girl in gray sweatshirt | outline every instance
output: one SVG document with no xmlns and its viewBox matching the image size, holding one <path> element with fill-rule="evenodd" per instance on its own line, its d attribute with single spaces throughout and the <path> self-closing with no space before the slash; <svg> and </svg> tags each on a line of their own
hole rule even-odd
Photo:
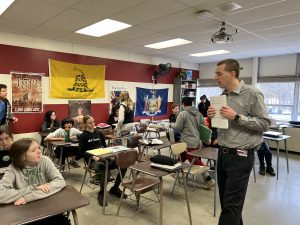
<svg viewBox="0 0 300 225">
<path fill-rule="evenodd" d="M 21 205 L 29 202 L 47 197 L 59 191 L 66 185 L 64 179 L 52 161 L 47 156 L 42 156 L 39 145 L 35 139 L 23 138 L 13 143 L 9 152 L 12 162 L 12 163 L 8 168 L 0 182 L 0 204 L 9 203 L 13 203 L 16 205 Z"/>
</svg>

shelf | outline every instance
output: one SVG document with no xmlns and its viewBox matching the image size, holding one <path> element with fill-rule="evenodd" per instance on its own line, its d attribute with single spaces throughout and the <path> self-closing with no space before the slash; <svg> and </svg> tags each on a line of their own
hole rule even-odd
<svg viewBox="0 0 300 225">
<path fill-rule="evenodd" d="M 189 90 L 196 90 L 198 88 L 190 88 L 182 87 L 182 89 Z"/>
<path fill-rule="evenodd" d="M 182 80 L 182 82 L 187 82 L 196 83 L 198 81 L 196 80 Z"/>
</svg>

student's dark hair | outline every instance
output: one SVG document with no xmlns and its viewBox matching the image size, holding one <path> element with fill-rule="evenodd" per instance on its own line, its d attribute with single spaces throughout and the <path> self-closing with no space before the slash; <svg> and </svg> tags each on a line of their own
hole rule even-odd
<svg viewBox="0 0 300 225">
<path fill-rule="evenodd" d="M 0 128 L 0 135 L 2 135 L 4 133 L 8 135 L 12 140 L 13 138 L 13 134 L 10 128 L 6 125 L 1 125 Z"/>
<path fill-rule="evenodd" d="M 82 120 L 84 124 L 87 124 L 87 120 L 92 119 L 90 118 L 94 118 L 93 117 L 89 115 L 85 115 L 83 118 L 83 120 Z"/>
<path fill-rule="evenodd" d="M 176 103 L 173 103 L 172 105 L 172 109 L 175 109 L 173 108 L 180 106 Z"/>
<path fill-rule="evenodd" d="M 3 89 L 7 89 L 7 85 L 3 84 L 0 84 L 0 91 L 3 87 Z"/>
<path fill-rule="evenodd" d="M 240 77 L 239 76 L 240 70 L 240 66 L 237 60 L 233 59 L 227 59 L 223 60 L 217 63 L 217 66 L 225 64 L 225 71 L 230 72 L 234 71 L 236 75 L 236 78 Z"/>
<path fill-rule="evenodd" d="M 52 110 L 50 110 L 46 112 L 44 118 L 45 123 L 46 121 L 47 127 L 50 127 L 50 125 L 52 121 L 51 122 L 51 117 L 52 113 L 55 113 L 56 115 L 56 112 Z M 58 120 L 57 119 L 53 120 L 58 122 Z"/>
<path fill-rule="evenodd" d="M 70 123 L 71 123 L 73 127 L 74 123 L 74 120 L 73 119 L 65 118 L 64 118 L 61 123 L 61 127 L 64 128 L 64 125 Z"/>
<path fill-rule="evenodd" d="M 181 103 L 185 105 L 186 106 L 192 106 L 192 99 L 188 97 L 184 97 L 184 99 L 183 97 Z"/>
<path fill-rule="evenodd" d="M 39 143 L 34 139 L 30 138 L 23 138 L 14 142 L 11 146 L 9 153 L 11 159 L 14 166 L 20 169 L 23 169 L 24 167 L 24 156 L 33 142 Z"/>
<path fill-rule="evenodd" d="M 115 116 L 117 111 L 119 110 L 120 106 L 121 105 L 117 105 L 113 106 L 111 111 L 112 115 L 114 115 Z"/>
</svg>

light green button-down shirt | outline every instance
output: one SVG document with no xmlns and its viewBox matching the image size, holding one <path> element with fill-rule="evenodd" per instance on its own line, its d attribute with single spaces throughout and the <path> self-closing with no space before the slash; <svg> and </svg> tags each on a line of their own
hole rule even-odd
<svg viewBox="0 0 300 225">
<path fill-rule="evenodd" d="M 227 105 L 237 112 L 236 113 L 240 115 L 239 121 L 229 120 L 229 129 L 219 129 L 218 137 L 219 145 L 224 147 L 231 148 L 236 148 L 247 149 L 258 148 L 261 143 L 262 143 L 263 139 L 262 137 L 264 132 L 268 130 L 271 123 L 268 114 L 263 95 L 260 90 L 252 86 L 244 84 L 244 81 L 240 81 L 240 82 L 237 86 L 231 93 L 227 94 L 226 91 L 222 94 L 226 94 Z"/>
</svg>

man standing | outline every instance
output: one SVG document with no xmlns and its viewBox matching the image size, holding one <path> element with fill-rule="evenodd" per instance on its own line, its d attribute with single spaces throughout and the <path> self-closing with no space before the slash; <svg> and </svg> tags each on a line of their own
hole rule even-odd
<svg viewBox="0 0 300 225">
<path fill-rule="evenodd" d="M 218 177 L 219 193 L 222 211 L 219 220 L 219 225 L 243 225 L 242 216 L 242 211 L 250 174 L 254 163 L 254 150 L 258 149 L 263 140 L 262 136 L 264 131 L 267 131 L 270 125 L 270 121 L 262 93 L 256 88 L 238 80 L 240 68 L 239 63 L 233 59 L 227 59 L 218 63 L 215 72 L 215 79 L 220 87 L 225 89 L 223 94 L 226 94 L 227 106 L 223 106 L 220 110 L 220 114 L 229 121 L 229 125 L 228 129 L 219 129 L 218 137 L 219 145 L 217 172 Z M 208 116 L 212 117 L 217 113 L 213 105 L 208 108 Z"/>
<path fill-rule="evenodd" d="M 18 118 L 13 116 L 11 113 L 11 106 L 8 100 L 7 99 L 7 86 L 4 84 L 0 84 L 0 125 L 6 125 L 8 124 L 10 120 L 14 122 L 13 123 L 18 121 Z"/>
</svg>

